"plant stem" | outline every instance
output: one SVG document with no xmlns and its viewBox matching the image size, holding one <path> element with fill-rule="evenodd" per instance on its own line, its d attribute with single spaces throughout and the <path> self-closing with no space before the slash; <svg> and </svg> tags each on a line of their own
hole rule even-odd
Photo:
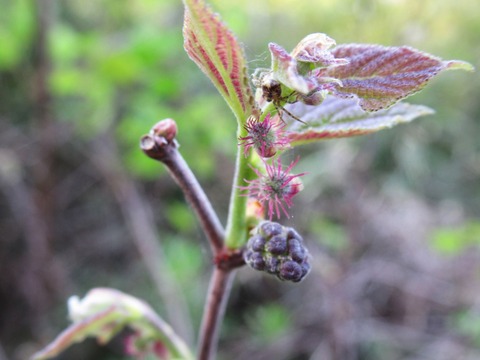
<svg viewBox="0 0 480 360">
<path fill-rule="evenodd" d="M 204 311 L 200 331 L 199 346 L 197 360 L 211 360 L 216 351 L 218 340 L 218 333 L 224 315 L 227 302 L 235 274 L 235 271 L 215 268 L 211 278 L 206 302 L 204 307 Z"/>
<path fill-rule="evenodd" d="M 248 167 L 249 157 L 245 157 L 243 150 L 240 146 L 237 152 L 234 180 L 231 193 L 225 241 L 226 247 L 230 249 L 237 249 L 243 245 L 246 239 L 246 231 L 247 227 L 246 222 L 246 208 L 248 197 L 243 195 L 240 186 L 245 185 L 245 179 L 249 179 L 249 174 L 252 170 Z M 247 136 L 247 131 L 240 125 L 237 134 L 237 138 Z"/>
<path fill-rule="evenodd" d="M 179 152 L 175 141 L 168 142 L 163 138 L 153 135 L 147 135 L 142 138 L 141 143 L 142 150 L 150 157 L 159 161 L 165 164 L 171 175 L 180 187 L 196 214 L 209 241 L 213 254 L 216 255 L 220 254 L 223 248 L 224 240 L 224 230 L 210 202 L 195 176 Z"/>
<path fill-rule="evenodd" d="M 210 242 L 214 254 L 219 253 L 223 247 L 224 235 L 224 230 L 211 204 L 202 188 L 191 170 L 177 149 L 172 152 L 172 156 L 165 163 L 174 178 L 182 189 L 187 199 L 195 211 Z"/>
</svg>

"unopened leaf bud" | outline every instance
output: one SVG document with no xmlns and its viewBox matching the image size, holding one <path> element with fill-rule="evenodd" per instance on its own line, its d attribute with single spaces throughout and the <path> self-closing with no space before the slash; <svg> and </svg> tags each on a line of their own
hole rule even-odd
<svg viewBox="0 0 480 360">
<path fill-rule="evenodd" d="M 177 127 L 176 123 L 173 119 L 169 118 L 167 118 L 156 123 L 152 128 L 150 132 L 151 134 L 165 139 L 169 143 L 174 140 L 177 134 Z"/>
</svg>

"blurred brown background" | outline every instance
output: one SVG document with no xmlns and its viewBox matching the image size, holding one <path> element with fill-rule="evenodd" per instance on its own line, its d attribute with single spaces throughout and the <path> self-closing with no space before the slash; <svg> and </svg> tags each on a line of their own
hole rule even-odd
<svg viewBox="0 0 480 360">
<path fill-rule="evenodd" d="M 179 190 L 161 167 L 142 155 L 137 140 L 159 119 L 170 117 L 177 120 L 182 153 L 204 185 L 220 215 L 227 212 L 236 145 L 234 117 L 209 82 L 184 53 L 181 31 L 183 12 L 180 0 L 102 0 L 94 2 L 75 0 L 0 0 L 0 301 L 0 359 L 23 360 L 50 341 L 67 325 L 66 299 L 73 294 L 83 296 L 91 287 L 110 286 L 147 300 L 189 343 L 194 345 L 211 266 L 208 247 Z M 314 259 L 312 273 L 302 284 L 285 284 L 244 267 L 239 271 L 221 334 L 219 359 L 310 359 L 315 360 L 480 359 L 480 77 L 478 73 L 448 72 L 439 76 L 422 92 L 406 101 L 432 107 L 436 114 L 396 128 L 360 138 L 336 140 L 294 149 L 289 156 L 303 155 L 297 171 L 306 171 L 304 192 L 297 197 L 292 219 L 282 221 L 302 233 Z M 385 45 L 410 45 L 446 59 L 462 59 L 480 67 L 480 2 L 465 0 L 369 0 L 319 1 L 272 0 L 218 1 L 211 2 L 245 45 L 250 70 L 269 65 L 268 41 L 274 41 L 289 49 L 310 32 L 325 32 L 339 43 L 379 43 Z M 60 359 L 122 359 L 117 342 L 99 350 L 92 341 L 76 346 Z"/>
</svg>

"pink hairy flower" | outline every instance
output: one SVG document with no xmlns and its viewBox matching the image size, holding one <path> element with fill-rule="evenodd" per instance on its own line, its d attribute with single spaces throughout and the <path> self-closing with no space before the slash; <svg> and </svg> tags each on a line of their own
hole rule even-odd
<svg viewBox="0 0 480 360">
<path fill-rule="evenodd" d="M 244 145 L 244 153 L 247 157 L 252 146 L 262 158 L 269 158 L 275 155 L 277 151 L 289 147 L 289 141 L 285 134 L 284 129 L 286 125 L 279 120 L 272 119 L 269 114 L 268 114 L 263 121 L 259 121 L 256 117 L 252 116 L 249 117 L 244 127 L 249 132 L 247 136 L 239 138 L 239 145 Z"/>
<path fill-rule="evenodd" d="M 306 173 L 294 174 L 290 173 L 293 167 L 295 166 L 299 159 L 298 157 L 295 161 L 291 162 L 288 167 L 284 169 L 279 159 L 274 159 L 270 165 L 264 161 L 266 173 L 262 173 L 258 169 L 251 167 L 259 178 L 252 180 L 245 180 L 249 185 L 241 188 L 247 191 L 245 195 L 256 198 L 262 204 L 268 204 L 268 214 L 270 221 L 274 214 L 280 219 L 282 211 L 288 219 L 289 215 L 287 209 L 293 205 L 292 198 L 303 189 L 303 185 L 299 177 Z"/>
</svg>

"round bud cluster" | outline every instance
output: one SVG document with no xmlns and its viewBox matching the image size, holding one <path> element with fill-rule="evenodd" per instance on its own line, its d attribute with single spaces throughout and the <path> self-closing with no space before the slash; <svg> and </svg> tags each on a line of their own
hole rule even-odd
<svg viewBox="0 0 480 360">
<path fill-rule="evenodd" d="M 299 282 L 310 272 L 309 254 L 303 243 L 303 239 L 293 228 L 285 227 L 277 223 L 269 221 L 262 221 L 253 231 L 253 236 L 249 239 L 244 255 L 245 262 L 254 269 L 276 275 L 281 280 Z"/>
</svg>

